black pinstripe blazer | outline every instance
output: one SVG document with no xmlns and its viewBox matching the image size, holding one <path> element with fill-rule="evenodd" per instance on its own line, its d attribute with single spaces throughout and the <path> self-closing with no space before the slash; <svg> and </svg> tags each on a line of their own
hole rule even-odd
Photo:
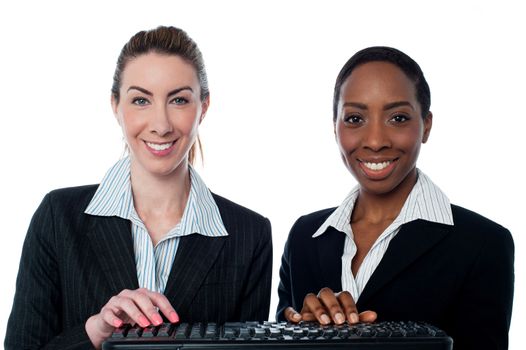
<svg viewBox="0 0 526 350">
<path fill-rule="evenodd" d="M 101 217 L 84 214 L 85 209 L 96 191 L 97 185 L 55 190 L 46 196 L 33 217 L 24 244 L 19 270 L 13 306 L 7 327 L 5 349 L 90 349 L 91 344 L 84 329 L 85 322 L 92 315 L 98 313 L 110 298 L 124 289 L 137 289 L 138 285 L 131 234 L 131 227 L 129 221 L 116 217 Z M 272 248 L 270 223 L 267 219 L 252 211 L 214 194 L 222 219 L 229 235 L 225 237 L 207 237 L 197 234 L 182 237 L 166 287 L 165 293 L 183 321 L 203 321 L 266 320 L 269 314 L 272 261 Z"/>
<path fill-rule="evenodd" d="M 509 230 L 471 211 L 452 205 L 454 226 L 418 220 L 403 225 L 398 233 L 391 241 L 385 254 L 360 295 L 357 305 L 358 311 L 371 310 L 378 312 L 378 320 L 402 320 L 425 321 L 442 328 L 454 339 L 454 349 L 507 349 L 513 297 L 514 273 L 514 245 Z M 335 291 L 341 291 L 341 257 L 343 253 L 345 235 L 329 226 L 328 232 L 316 238 L 311 237 L 336 208 L 332 208 L 313 213 L 300 218 L 292 228 L 284 252 L 280 270 L 279 303 L 276 318 L 284 319 L 283 310 L 290 305 L 300 311 L 306 293 L 317 293 L 322 287 L 329 287 Z"/>
</svg>

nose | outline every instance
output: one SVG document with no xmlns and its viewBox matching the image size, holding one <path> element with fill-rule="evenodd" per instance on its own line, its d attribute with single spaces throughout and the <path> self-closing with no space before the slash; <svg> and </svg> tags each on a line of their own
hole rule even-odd
<svg viewBox="0 0 526 350">
<path fill-rule="evenodd" d="M 158 105 L 150 119 L 149 127 L 151 132 L 161 137 L 166 135 L 172 132 L 173 128 L 167 108 L 163 105 Z"/>
<path fill-rule="evenodd" d="M 388 126 L 381 120 L 378 118 L 371 120 L 369 124 L 364 128 L 363 143 L 363 147 L 371 150 L 377 152 L 385 148 L 391 147 L 391 144 L 389 135 Z"/>
</svg>

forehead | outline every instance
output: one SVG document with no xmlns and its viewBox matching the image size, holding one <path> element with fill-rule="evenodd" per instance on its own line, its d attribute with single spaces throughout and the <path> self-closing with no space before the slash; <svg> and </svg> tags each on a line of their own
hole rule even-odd
<svg viewBox="0 0 526 350">
<path fill-rule="evenodd" d="M 341 98 L 345 100 L 352 99 L 358 99 L 362 102 L 372 101 L 407 100 L 416 101 L 416 91 L 415 84 L 409 78 L 400 68 L 393 64 L 388 62 L 379 61 L 377 62 L 370 62 L 360 65 L 353 70 L 342 86 L 340 93 Z"/>
<path fill-rule="evenodd" d="M 199 85 L 196 72 L 194 67 L 179 56 L 155 53 L 148 53 L 136 57 L 127 62 L 122 74 L 122 88 L 126 88 L 133 85 L 137 85 L 147 89 L 155 90 L 157 88 L 161 89 L 166 88 L 171 89 L 175 87 L 184 86 L 198 87 Z"/>
</svg>

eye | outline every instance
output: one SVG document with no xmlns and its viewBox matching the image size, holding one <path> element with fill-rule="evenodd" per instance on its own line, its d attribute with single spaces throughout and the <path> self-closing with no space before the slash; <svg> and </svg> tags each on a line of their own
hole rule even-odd
<svg viewBox="0 0 526 350">
<path fill-rule="evenodd" d="M 140 106 L 144 106 L 150 103 L 149 102 L 147 99 L 146 99 L 142 97 L 137 97 L 132 100 L 133 105 L 134 104 Z"/>
<path fill-rule="evenodd" d="M 362 124 L 364 121 L 364 120 L 360 115 L 356 114 L 352 114 L 344 116 L 343 120 L 345 124 L 356 125 Z"/>
<path fill-rule="evenodd" d="M 390 120 L 395 123 L 403 123 L 411 119 L 406 115 L 402 114 L 395 114 Z"/>
<path fill-rule="evenodd" d="M 186 98 L 182 97 L 176 97 L 171 100 L 171 103 L 178 105 L 183 105 L 189 102 L 188 101 Z"/>
</svg>

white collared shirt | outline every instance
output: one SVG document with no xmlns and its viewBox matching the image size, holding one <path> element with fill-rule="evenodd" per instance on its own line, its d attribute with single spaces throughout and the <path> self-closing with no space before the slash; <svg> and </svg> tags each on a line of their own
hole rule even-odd
<svg viewBox="0 0 526 350">
<path fill-rule="evenodd" d="M 189 195 L 181 221 L 174 227 L 154 246 L 145 226 L 134 208 L 130 177 L 130 158 L 126 157 L 117 162 L 106 174 L 86 210 L 86 214 L 101 216 L 115 216 L 130 220 L 138 281 L 140 287 L 163 293 L 176 255 L 180 237 L 196 233 L 211 237 L 228 236 L 217 206 L 210 191 L 194 169 L 189 165 L 191 186 Z"/>
<path fill-rule="evenodd" d="M 450 202 L 446 195 L 422 172 L 418 169 L 418 178 L 416 183 L 405 202 L 399 214 L 377 239 L 371 248 L 360 266 L 356 276 L 352 272 L 352 261 L 357 251 L 350 222 L 351 215 L 357 198 L 359 194 L 359 186 L 355 187 L 336 210 L 329 216 L 312 237 L 317 237 L 325 233 L 329 226 L 346 234 L 344 250 L 342 257 L 342 274 L 341 278 L 342 290 L 350 292 L 356 303 L 359 298 L 369 279 L 380 262 L 387 249 L 392 238 L 399 232 L 401 225 L 419 219 L 453 226 L 453 219 Z"/>
</svg>

